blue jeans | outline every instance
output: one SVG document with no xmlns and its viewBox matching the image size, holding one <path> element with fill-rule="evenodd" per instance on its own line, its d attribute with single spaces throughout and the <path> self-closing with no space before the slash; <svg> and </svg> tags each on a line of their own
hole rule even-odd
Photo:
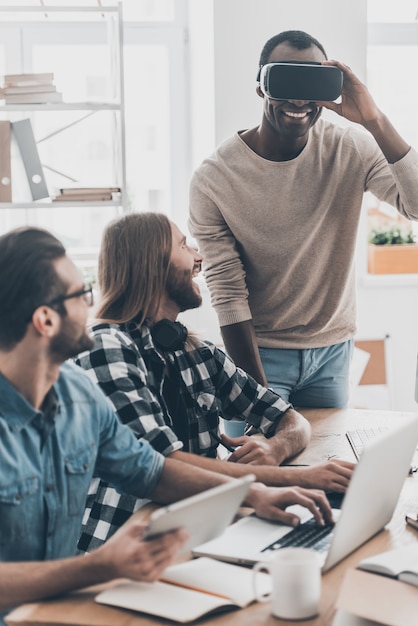
<svg viewBox="0 0 418 626">
<path fill-rule="evenodd" d="M 298 349 L 282 349 L 260 348 L 259 350 L 262 362 L 269 386 L 277 393 L 296 407 L 342 408 L 347 405 L 349 398 L 349 371 L 353 348 L 353 339 L 342 343 L 322 348 Z"/>
</svg>

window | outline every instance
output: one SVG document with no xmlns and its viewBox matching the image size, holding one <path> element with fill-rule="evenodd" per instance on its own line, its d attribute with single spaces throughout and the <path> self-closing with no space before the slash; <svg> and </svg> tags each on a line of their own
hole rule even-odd
<svg viewBox="0 0 418 626">
<path fill-rule="evenodd" d="M 367 66 L 367 82 L 374 99 L 407 142 L 418 148 L 418 113 L 416 105 L 418 98 L 418 83 L 415 79 L 415 69 L 418 65 L 418 3 L 414 0 L 399 0 L 393 3 L 385 3 L 380 0 L 368 0 L 368 43 Z M 372 211 L 384 216 L 378 218 L 384 220 L 386 215 L 388 221 L 398 220 L 398 213 L 394 208 L 370 198 L 369 205 Z M 418 237 L 418 224 L 414 222 L 403 227 L 411 226 Z"/>
<path fill-rule="evenodd" d="M 125 134 L 126 138 L 126 172 L 129 209 L 141 211 L 163 211 L 180 223 L 184 220 L 190 174 L 187 83 L 187 43 L 186 0 L 123 0 Z M 102 26 L 88 17 L 75 14 L 64 20 L 62 14 L 50 12 L 30 21 L 3 13 L 0 25 L 0 74 L 9 73 L 54 71 L 56 85 L 66 101 L 110 100 L 115 95 L 104 71 L 103 57 L 109 53 Z M 37 144 L 51 193 L 50 185 L 64 186 L 74 181 L 85 182 L 85 171 L 94 172 L 93 185 L 111 185 L 114 143 L 111 136 L 115 124 L 113 111 L 101 111 L 89 116 L 85 111 L 36 114 L 37 139 L 50 138 Z M 51 208 L 0 209 L 0 233 L 25 223 L 48 228 L 62 240 L 73 258 L 84 259 L 96 257 L 103 228 L 115 215 L 116 209 L 111 207 L 85 207 L 68 209 L 55 206 Z M 65 6 L 97 5 L 97 0 L 48 0 L 48 5 Z M 14 190 L 13 202 L 20 202 L 27 190 L 19 185 Z M 26 0 L 22 6 L 39 6 L 39 0 Z M 0 0 L 0 5 L 17 7 L 20 3 Z M 67 129 L 54 136 L 55 129 L 66 125 Z M 116 4 L 110 0 L 102 0 L 101 5 Z"/>
</svg>

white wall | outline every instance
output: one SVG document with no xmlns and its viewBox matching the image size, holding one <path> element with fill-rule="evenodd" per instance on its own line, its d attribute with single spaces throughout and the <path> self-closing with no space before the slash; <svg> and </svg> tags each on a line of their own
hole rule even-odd
<svg viewBox="0 0 418 626">
<path fill-rule="evenodd" d="M 218 143 L 238 129 L 248 128 L 258 124 L 261 118 L 261 100 L 255 93 L 259 56 L 264 43 L 272 36 L 284 30 L 293 29 L 304 30 L 319 40 L 324 46 L 329 57 L 342 59 L 363 77 L 365 76 L 366 4 L 365 0 L 354 0 L 344 3 L 333 0 L 291 2 L 283 0 L 213 0 L 214 16 L 215 89 L 216 141 Z"/>
<path fill-rule="evenodd" d="M 237 130 L 256 126 L 261 118 L 261 102 L 255 91 L 259 54 L 264 43 L 271 36 L 286 29 L 299 29 L 307 31 L 323 44 L 329 57 L 338 59 L 348 64 L 362 80 L 366 80 L 367 6 L 366 0 L 353 0 L 344 3 L 333 0 L 287 2 L 280 0 L 190 0 L 191 16 L 191 35 L 192 81 L 194 133 L 194 153 L 193 160 L 195 167 L 218 144 Z M 366 276 L 366 233 L 364 224 L 360 233 L 358 251 L 358 336 L 365 338 L 377 338 L 389 334 L 391 338 L 390 344 L 392 395 L 392 409 L 414 411 L 418 408 L 414 399 L 415 368 L 418 343 L 418 278 L 373 279 Z M 208 293 L 204 290 L 204 308 L 187 316 L 187 322 L 217 341 L 220 337 L 216 316 L 210 307 Z M 198 67 L 205 70 L 204 88 L 202 88 L 202 71 L 196 73 Z M 211 61 L 204 61 L 208 51 Z M 195 62 L 202 59 L 202 66 Z"/>
</svg>

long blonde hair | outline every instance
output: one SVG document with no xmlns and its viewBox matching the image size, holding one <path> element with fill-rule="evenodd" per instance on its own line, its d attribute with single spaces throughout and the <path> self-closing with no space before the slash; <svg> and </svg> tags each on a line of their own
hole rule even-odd
<svg viewBox="0 0 418 626">
<path fill-rule="evenodd" d="M 139 327 L 146 319 L 152 322 L 158 310 L 165 287 L 170 260 L 172 244 L 172 237 L 170 221 L 164 214 L 158 213 L 144 212 L 128 214 L 111 222 L 107 227 L 103 235 L 98 264 L 98 277 L 101 301 L 96 313 L 97 317 L 110 322 L 121 323 L 135 319 Z"/>
</svg>

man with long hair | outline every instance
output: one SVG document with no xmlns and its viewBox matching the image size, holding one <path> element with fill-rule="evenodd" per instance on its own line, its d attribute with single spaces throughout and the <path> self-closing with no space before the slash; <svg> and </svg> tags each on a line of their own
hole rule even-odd
<svg viewBox="0 0 418 626">
<path fill-rule="evenodd" d="M 99 280 L 100 302 L 91 331 L 95 346 L 77 357 L 76 361 L 108 397 L 122 422 L 129 425 L 137 437 L 145 439 L 164 456 L 180 460 L 195 468 L 203 468 L 234 477 L 254 472 L 259 481 L 269 485 L 296 485 L 344 492 L 354 466 L 347 462 L 330 462 L 307 468 L 277 467 L 283 461 L 299 452 L 308 442 L 311 430 L 308 421 L 272 391 L 262 386 L 236 366 L 224 352 L 211 343 L 189 333 L 177 320 L 179 313 L 200 306 L 202 299 L 196 278 L 201 268 L 202 256 L 188 244 L 184 235 L 165 215 L 154 213 L 133 213 L 112 221 L 105 230 L 99 257 Z M 96 481 L 91 486 L 87 507 L 87 520 L 79 545 L 80 550 L 87 551 L 104 540 L 141 504 L 133 498 L 122 497 L 106 484 Z M 221 435 L 219 428 L 221 416 L 224 420 L 239 419 L 247 423 L 247 435 L 232 439 Z M 236 448 L 227 462 L 216 459 L 219 442 Z"/>
</svg>

